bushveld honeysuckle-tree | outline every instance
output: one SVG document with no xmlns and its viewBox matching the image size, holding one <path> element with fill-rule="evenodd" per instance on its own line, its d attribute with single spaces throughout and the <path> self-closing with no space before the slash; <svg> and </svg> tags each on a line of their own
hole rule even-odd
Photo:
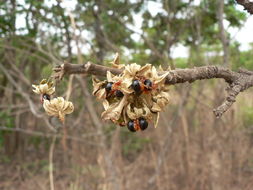
<svg viewBox="0 0 253 190">
<path fill-rule="evenodd" d="M 149 64 L 142 66 L 136 64 L 122 65 L 119 64 L 119 58 L 117 54 L 112 64 L 112 67 L 108 67 L 96 64 L 90 62 L 81 64 L 75 64 L 65 63 L 54 68 L 54 78 L 58 80 L 62 79 L 65 75 L 76 74 L 88 74 L 106 77 L 106 80 L 101 81 L 93 77 L 93 82 L 94 88 L 93 93 L 98 99 L 102 100 L 105 110 L 102 114 L 102 118 L 111 120 L 120 125 L 127 125 L 130 131 L 141 130 L 140 123 L 145 123 L 149 121 L 153 121 L 155 126 L 157 124 L 159 113 L 169 101 L 168 86 L 187 82 L 191 83 L 198 80 L 210 79 L 217 78 L 224 79 L 228 86 L 227 88 L 228 94 L 223 103 L 213 111 L 217 118 L 221 117 L 231 106 L 235 102 L 237 94 L 253 86 L 253 72 L 242 69 L 236 72 L 226 68 L 214 65 L 190 68 L 170 70 L 167 71 L 157 70 Z M 149 97 L 151 94 L 152 98 Z"/>
<path fill-rule="evenodd" d="M 88 74 L 106 77 L 106 80 L 101 81 L 93 76 L 93 84 L 94 88 L 93 93 L 98 99 L 102 101 L 105 110 L 100 117 L 105 120 L 110 120 L 118 125 L 127 126 L 130 131 L 144 130 L 148 127 L 148 122 L 152 121 L 156 127 L 159 117 L 159 113 L 169 102 L 168 86 L 187 82 L 191 83 L 198 80 L 217 78 L 224 79 L 228 86 L 228 94 L 224 102 L 217 108 L 212 110 L 217 118 L 221 117 L 231 106 L 235 102 L 237 94 L 253 86 L 253 72 L 241 69 L 237 72 L 231 70 L 227 68 L 215 66 L 209 66 L 197 67 L 189 69 L 179 69 L 164 71 L 163 70 L 157 71 L 155 67 L 149 64 L 142 66 L 134 63 L 125 65 L 119 64 L 119 57 L 117 53 L 111 67 L 107 67 L 100 65 L 94 64 L 90 62 L 82 64 L 75 64 L 65 63 L 54 68 L 54 79 L 62 79 L 63 75 L 76 74 Z M 50 115 L 57 116 L 64 119 L 64 115 L 72 112 L 74 108 L 72 103 L 63 103 L 64 106 L 56 106 L 51 104 L 51 102 L 62 104 L 65 100 L 60 98 L 58 102 L 50 100 L 50 96 L 55 90 L 49 82 L 42 81 L 40 86 L 34 86 L 34 92 L 42 95 L 42 102 L 46 112 Z M 237 2 L 242 5 L 251 13 L 252 7 L 252 3 L 238 0 Z M 60 112 L 59 108 L 66 110 L 65 113 Z M 44 106 L 50 106 L 55 108 L 50 109 Z M 66 109 L 65 105 L 69 105 L 70 109 Z M 48 111 L 54 110 L 54 114 Z M 50 92 L 44 93 L 45 89 Z"/>
</svg>

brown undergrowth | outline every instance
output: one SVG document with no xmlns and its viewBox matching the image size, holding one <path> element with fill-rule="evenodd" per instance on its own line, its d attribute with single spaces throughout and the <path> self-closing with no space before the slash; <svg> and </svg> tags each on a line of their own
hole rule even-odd
<svg viewBox="0 0 253 190">
<path fill-rule="evenodd" d="M 60 128 L 54 151 L 54 177 L 55 189 L 75 190 L 80 189 L 142 189 L 201 190 L 218 189 L 222 190 L 231 189 L 251 189 L 253 178 L 252 147 L 252 131 L 253 121 L 251 115 L 253 102 L 250 95 L 251 89 L 239 96 L 236 104 L 220 119 L 216 119 L 211 111 L 214 106 L 219 105 L 223 97 L 221 91 L 211 90 L 219 85 L 204 81 L 200 81 L 193 85 L 186 84 L 173 87 L 171 91 L 172 102 L 161 115 L 159 126 L 155 129 L 150 127 L 144 132 L 133 134 L 129 132 L 124 128 L 116 127 L 110 123 L 105 123 L 98 121 L 102 126 L 100 133 L 94 126 L 94 122 L 90 118 L 92 114 L 97 114 L 98 119 L 102 109 L 94 99 L 92 103 L 96 108 L 96 113 L 87 112 L 87 102 L 79 97 L 83 94 L 77 90 L 72 94 L 74 101 L 81 101 L 77 105 L 77 112 L 67 119 L 65 128 Z M 0 189 L 7 190 L 18 189 L 22 190 L 49 189 L 48 171 L 49 167 L 48 154 L 52 136 L 44 136 L 49 132 L 41 121 L 31 116 L 30 112 L 22 113 L 22 119 L 18 125 L 25 131 L 15 132 L 6 131 L 2 134 L 4 141 L 1 146 L 0 163 Z M 110 158 L 111 166 L 106 161 L 106 155 Z M 36 131 L 43 133 L 39 136 Z M 13 122 L 18 122 L 16 117 Z M 30 133 L 26 133 L 29 129 Z"/>
</svg>

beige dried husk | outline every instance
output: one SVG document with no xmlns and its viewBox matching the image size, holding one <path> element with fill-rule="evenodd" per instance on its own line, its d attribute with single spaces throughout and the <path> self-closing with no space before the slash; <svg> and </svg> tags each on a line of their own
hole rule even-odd
<svg viewBox="0 0 253 190">
<path fill-rule="evenodd" d="M 120 54 L 116 53 L 113 61 L 109 63 L 113 66 L 112 67 L 116 68 L 121 69 L 125 66 L 121 64 L 120 63 L 119 55 Z"/>
<path fill-rule="evenodd" d="M 169 73 L 165 71 L 163 75 L 159 75 L 155 67 L 150 64 L 148 64 L 141 66 L 135 63 L 126 65 L 119 66 L 119 58 L 117 54 L 113 62 L 112 61 L 113 66 L 119 68 L 124 69 L 120 75 L 114 75 L 107 70 L 107 80 L 103 81 L 93 78 L 93 84 L 94 88 L 93 93 L 97 98 L 103 101 L 103 105 L 105 110 L 101 115 L 102 119 L 106 120 L 110 120 L 115 123 L 121 125 L 126 125 L 129 120 L 133 120 L 137 119 L 141 117 L 149 121 L 153 122 L 156 128 L 159 118 L 159 114 L 169 102 L 169 96 L 168 89 L 164 84 L 166 77 Z M 143 80 L 148 79 L 152 81 L 153 86 L 152 90 L 148 91 L 144 91 L 143 93 L 137 95 L 131 87 L 132 83 L 134 79 Z M 116 89 L 121 91 L 124 95 L 121 99 L 114 96 L 108 97 L 106 93 L 105 86 L 108 82 L 112 82 L 116 85 L 113 85 L 112 90 Z"/>
<path fill-rule="evenodd" d="M 63 123 L 65 119 L 65 115 L 68 114 L 72 113 L 74 111 L 74 107 L 72 102 L 64 100 L 64 98 L 62 97 L 58 97 L 48 101 L 50 100 L 44 100 L 43 105 L 44 108 L 46 112 L 49 116 L 53 116 L 58 117 Z"/>
<path fill-rule="evenodd" d="M 54 85 L 52 81 L 48 81 L 45 79 L 43 79 L 40 83 L 39 85 L 32 85 L 33 89 L 33 93 L 34 92 L 37 94 L 46 94 L 51 95 L 55 93 L 55 89 Z"/>
</svg>

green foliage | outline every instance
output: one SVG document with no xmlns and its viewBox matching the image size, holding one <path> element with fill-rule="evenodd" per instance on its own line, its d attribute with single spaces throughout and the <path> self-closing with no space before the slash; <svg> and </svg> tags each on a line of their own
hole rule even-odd
<svg viewBox="0 0 253 190">
<path fill-rule="evenodd" d="M 252 114 L 253 116 L 253 110 L 252 106 L 245 106 L 243 107 L 242 108 L 242 119 L 245 127 L 249 127 L 253 125 L 253 119 Z"/>
<path fill-rule="evenodd" d="M 224 6 L 224 11 L 226 16 L 226 20 L 228 20 L 229 21 L 231 26 L 235 27 L 239 27 L 242 26 L 243 23 L 246 19 L 246 13 L 244 12 L 239 11 L 235 8 L 236 7 L 232 5 L 234 5 L 234 1 L 232 0 L 230 0 L 226 6 Z"/>
<path fill-rule="evenodd" d="M 11 114 L 11 110 L 9 109 L 5 110 L 4 110 L 0 112 L 0 118 L 2 125 L 7 126 L 5 127 L 12 128 L 14 125 L 14 117 L 9 114 Z"/>
<path fill-rule="evenodd" d="M 174 60 L 174 64 L 176 67 L 177 68 L 184 68 L 188 67 L 187 62 L 188 62 L 187 58 L 175 58 Z"/>
<path fill-rule="evenodd" d="M 1 123 L 0 124 L 4 127 L 10 128 L 14 128 L 14 117 L 9 114 L 11 114 L 11 110 L 7 110 L 9 109 L 0 111 L 0 119 Z M 0 130 L 0 149 L 3 146 L 4 136 L 6 133 L 10 133 L 8 131 Z"/>
<path fill-rule="evenodd" d="M 251 48 L 249 50 L 245 51 L 241 51 L 239 50 L 240 44 L 236 42 L 230 46 L 231 62 L 232 66 L 234 70 L 238 70 L 239 68 L 243 68 L 251 70 L 253 69 L 253 58 L 252 60 L 253 52 L 253 46 L 251 43 Z"/>
<path fill-rule="evenodd" d="M 49 78 L 52 73 L 52 66 L 51 65 L 47 65 L 43 67 L 41 72 L 41 76 L 43 76 L 45 78 Z"/>
</svg>

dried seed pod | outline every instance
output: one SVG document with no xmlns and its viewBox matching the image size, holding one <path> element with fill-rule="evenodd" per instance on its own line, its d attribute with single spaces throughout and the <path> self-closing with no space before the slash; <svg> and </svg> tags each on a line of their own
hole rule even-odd
<svg viewBox="0 0 253 190">
<path fill-rule="evenodd" d="M 153 96 L 153 104 L 151 110 L 151 111 L 156 112 L 158 112 L 162 111 L 165 106 L 169 103 L 170 97 L 168 93 L 166 92 L 161 92 L 155 96 Z"/>
<path fill-rule="evenodd" d="M 120 119 L 122 112 L 123 109 L 127 103 L 127 96 L 125 96 L 119 101 L 117 101 L 111 104 L 106 100 L 109 103 L 106 103 L 107 107 L 107 108 L 101 115 L 102 119 L 106 120 L 110 120 L 116 123 L 118 123 L 117 121 Z"/>
<path fill-rule="evenodd" d="M 48 81 L 45 79 L 43 79 L 40 83 L 39 85 L 32 85 L 33 89 L 33 93 L 34 92 L 37 94 L 42 94 L 40 95 L 46 94 L 50 95 L 54 94 L 55 90 L 55 89 L 54 85 L 52 81 Z"/>
<path fill-rule="evenodd" d="M 63 97 L 58 97 L 51 100 L 52 101 L 46 100 L 44 100 L 43 106 L 47 114 L 51 116 L 55 116 L 59 118 L 63 123 L 65 119 L 65 115 L 68 114 L 72 113 L 74 110 L 74 108 L 73 103 L 65 100 L 64 99 Z"/>
<path fill-rule="evenodd" d="M 101 99 L 101 100 L 106 98 L 106 91 L 104 87 L 105 87 L 106 83 L 106 81 L 101 81 L 98 79 L 94 77 L 92 77 L 93 87 L 93 93 L 92 91 L 93 95 L 94 95 L 98 98 L 96 99 Z"/>
<path fill-rule="evenodd" d="M 120 54 L 116 53 L 113 61 L 109 63 L 113 66 L 112 67 L 120 69 L 123 69 L 125 66 L 121 64 L 120 63 L 119 55 Z"/>
</svg>

